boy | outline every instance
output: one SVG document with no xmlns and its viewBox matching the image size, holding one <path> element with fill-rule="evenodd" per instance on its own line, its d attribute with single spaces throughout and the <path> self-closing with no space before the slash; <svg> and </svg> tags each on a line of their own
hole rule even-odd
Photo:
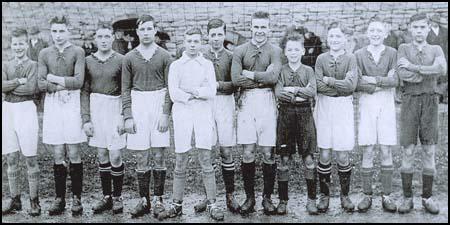
<svg viewBox="0 0 450 225">
<path fill-rule="evenodd" d="M 44 49 L 39 53 L 38 70 L 38 86 L 41 91 L 46 92 L 44 104 L 43 125 L 43 143 L 51 145 L 54 151 L 54 173 L 56 194 L 56 198 L 49 210 L 49 215 L 57 215 L 62 213 L 65 209 L 65 200 L 67 169 L 65 160 L 66 150 L 67 148 L 70 161 L 70 174 L 72 186 L 73 199 L 71 211 L 73 215 L 78 215 L 82 213 L 81 195 L 82 189 L 83 166 L 80 151 L 80 143 L 86 141 L 86 137 L 82 129 L 82 125 L 80 105 L 80 90 L 84 82 L 85 59 L 83 49 L 70 43 L 69 41 L 70 35 L 68 28 L 68 22 L 64 16 L 62 17 L 55 17 L 50 21 L 51 29 L 51 35 L 54 42 L 54 45 Z"/>
<path fill-rule="evenodd" d="M 367 31 L 367 36 L 370 42 L 369 46 L 363 48 L 355 52 L 356 59 L 361 76 L 357 89 L 358 91 L 364 86 L 369 87 L 365 90 L 362 90 L 359 100 L 360 118 L 359 127 L 358 142 L 363 151 L 361 175 L 364 197 L 358 205 L 359 212 L 365 212 L 372 206 L 372 189 L 373 171 L 374 149 L 376 144 L 380 144 L 381 154 L 381 165 L 380 178 L 382 186 L 382 206 L 385 211 L 396 212 L 397 208 L 390 195 L 392 188 L 392 176 L 394 169 L 391 149 L 397 142 L 395 95 L 395 89 L 399 84 L 399 80 L 396 72 L 397 58 L 397 53 L 394 48 L 384 45 L 383 40 L 387 37 L 388 31 L 384 22 L 379 18 L 373 18 L 369 24 Z"/>
<path fill-rule="evenodd" d="M 241 166 L 246 196 L 246 200 L 241 206 L 240 213 L 244 215 L 254 211 L 255 202 L 255 194 L 254 190 L 255 180 L 255 154 L 257 144 L 263 152 L 263 163 L 264 189 L 262 204 L 264 208 L 264 213 L 270 215 L 276 213 L 276 209 L 271 200 L 271 194 L 273 193 L 276 169 L 276 165 L 273 156 L 273 149 L 276 143 L 276 121 L 277 115 L 276 102 L 273 89 L 277 81 L 281 66 L 281 48 L 268 43 L 268 36 L 270 31 L 269 22 L 270 24 L 269 13 L 258 11 L 253 14 L 251 24 L 252 37 L 251 41 L 239 46 L 234 50 L 231 71 L 232 81 L 235 86 L 241 88 L 241 95 L 238 103 L 239 107 L 237 115 L 237 143 L 243 145 L 243 160 Z"/>
<path fill-rule="evenodd" d="M 200 50 L 202 34 L 200 28 L 190 28 L 185 33 L 185 50 L 181 58 L 173 62 L 169 71 L 169 88 L 170 96 L 173 102 L 173 111 L 174 137 L 176 158 L 176 162 L 174 171 L 173 192 L 173 201 L 168 211 L 159 214 L 159 220 L 170 217 L 181 216 L 188 158 L 188 153 L 192 149 L 191 145 L 192 135 L 194 135 L 195 142 L 195 146 L 198 150 L 199 162 L 202 168 L 202 175 L 207 197 L 207 209 L 211 217 L 215 220 L 223 220 L 224 216 L 222 211 L 216 205 L 216 187 L 215 172 L 212 167 L 211 158 L 213 117 L 212 116 L 212 101 L 216 94 L 216 82 L 214 67 L 211 61 L 205 59 L 199 51 Z"/>
<path fill-rule="evenodd" d="M 341 207 L 346 211 L 353 211 L 354 205 L 349 197 L 350 181 L 352 166 L 349 159 L 349 153 L 354 147 L 354 120 L 353 99 L 352 95 L 357 83 L 357 63 L 354 55 L 345 51 L 347 29 L 337 22 L 332 22 L 328 28 L 327 41 L 331 51 L 322 54 L 318 57 L 315 69 L 317 84 L 317 99 L 315 107 L 315 120 L 317 128 L 317 140 L 320 153 L 318 168 L 321 195 L 317 207 L 320 212 L 326 212 L 329 206 L 330 192 L 330 181 L 332 153 L 336 150 L 337 156 L 338 171 L 341 187 Z"/>
<path fill-rule="evenodd" d="M 427 212 L 434 214 L 439 214 L 439 209 L 438 204 L 432 200 L 432 192 L 433 180 L 435 172 L 435 157 L 436 145 L 438 142 L 438 108 L 437 83 L 438 77 L 446 74 L 447 68 L 446 60 L 441 46 L 427 44 L 426 38 L 430 30 L 428 19 L 424 13 L 413 15 L 410 19 L 410 29 L 414 42 L 400 45 L 397 56 L 398 62 L 398 74 L 404 85 L 400 119 L 400 129 L 402 133 L 400 137 L 400 144 L 404 148 L 402 160 L 401 176 L 404 199 L 398 209 L 399 213 L 409 213 L 413 208 L 413 195 L 412 184 L 414 165 L 414 150 L 417 143 L 417 137 L 418 135 L 423 149 L 422 156 L 423 169 L 422 174 L 423 189 L 422 196 L 422 204 Z"/>
<path fill-rule="evenodd" d="M 17 210 L 21 210 L 22 206 L 20 197 L 21 195 L 19 177 L 19 151 L 25 156 L 28 173 L 28 180 L 29 184 L 31 209 L 29 213 L 32 216 L 38 216 L 41 212 L 38 195 L 39 175 L 39 169 L 37 159 L 38 137 L 38 119 L 36 107 L 33 101 L 33 96 L 37 91 L 37 63 L 29 59 L 26 54 L 28 46 L 28 40 L 26 30 L 19 28 L 12 32 L 11 41 L 11 48 L 15 58 L 3 65 L 2 70 L 2 94 L 5 94 L 5 98 L 2 104 L 2 155 L 6 155 L 8 167 L 7 172 L 9 184 L 11 199 L 2 210 L 2 215 L 9 214 Z"/>
<path fill-rule="evenodd" d="M 138 160 L 137 165 L 137 174 L 139 187 L 139 191 L 141 199 L 131 213 L 133 217 L 139 217 L 150 212 L 151 206 L 149 188 L 152 169 L 149 164 L 149 153 L 153 153 L 154 161 L 155 165 L 153 169 L 155 203 L 154 216 L 164 210 L 162 199 L 166 174 L 165 157 L 166 148 L 170 146 L 170 132 L 168 131 L 169 117 L 172 105 L 167 88 L 167 83 L 168 69 L 172 61 L 170 55 L 167 51 L 156 45 L 154 41 L 155 33 L 155 21 L 153 17 L 149 15 L 142 15 L 137 21 L 137 33 L 140 43 L 137 47 L 126 54 L 122 66 L 122 95 L 123 111 L 125 123 L 125 132 L 128 133 L 127 138 L 127 149 L 134 151 Z"/>
<path fill-rule="evenodd" d="M 122 135 L 123 120 L 121 114 L 121 82 L 122 64 L 123 56 L 112 49 L 113 33 L 111 25 L 104 23 L 100 23 L 96 31 L 95 38 L 96 45 L 98 46 L 98 51 L 86 58 L 86 69 L 85 80 L 81 95 L 81 107 L 83 126 L 83 130 L 89 138 L 89 146 L 97 148 L 98 152 L 99 167 L 101 183 L 104 197 L 93 207 L 94 213 L 100 213 L 106 210 L 112 209 L 114 214 L 123 212 L 123 206 L 121 195 L 124 173 L 124 166 L 121 156 L 121 149 L 125 148 L 126 142 L 125 135 Z M 113 183 L 114 191 L 111 190 L 111 179 Z"/>
<path fill-rule="evenodd" d="M 312 101 L 316 95 L 316 81 L 313 69 L 310 67 L 301 63 L 301 57 L 305 54 L 304 41 L 303 35 L 295 33 L 287 36 L 284 51 L 288 61 L 282 68 L 275 90 L 279 105 L 279 112 L 277 134 L 277 152 L 281 157 L 281 164 L 278 168 L 278 190 L 280 202 L 277 208 L 277 213 L 281 215 L 287 213 L 288 190 L 289 170 L 288 164 L 291 157 L 296 151 L 296 147 L 298 147 L 298 154 L 302 157 L 304 165 L 304 175 L 306 180 L 308 196 L 307 201 L 306 208 L 309 214 L 317 214 L 316 199 L 316 173 L 313 155 L 316 148 L 316 137 L 314 121 L 311 108 Z"/>
<path fill-rule="evenodd" d="M 213 62 L 217 84 L 217 94 L 213 102 L 213 116 L 214 120 L 213 129 L 213 145 L 219 142 L 222 161 L 222 173 L 225 185 L 226 193 L 226 204 L 228 209 L 232 212 L 239 212 L 239 205 L 233 195 L 234 189 L 234 182 L 235 166 L 232 153 L 233 148 L 236 144 L 236 137 L 234 125 L 235 104 L 234 93 L 235 89 L 231 81 L 231 72 L 232 53 L 225 49 L 223 44 L 226 32 L 226 25 L 222 19 L 211 19 L 208 23 L 207 28 L 210 48 L 203 53 L 204 57 Z M 206 210 L 206 199 L 195 207 L 196 211 L 199 212 Z M 214 156 L 213 158 L 213 165 L 214 163 Z"/>
</svg>

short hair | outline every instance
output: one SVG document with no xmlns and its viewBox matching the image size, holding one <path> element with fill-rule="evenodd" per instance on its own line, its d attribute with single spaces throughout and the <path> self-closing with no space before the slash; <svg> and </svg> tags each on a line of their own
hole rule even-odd
<svg viewBox="0 0 450 225">
<path fill-rule="evenodd" d="M 284 50 L 288 41 L 300 41 L 303 47 L 304 45 L 304 34 L 299 32 L 296 30 L 294 30 L 288 29 L 285 34 L 281 40 L 280 45 L 280 47 Z"/>
<path fill-rule="evenodd" d="M 269 19 L 269 13 L 267 12 L 262 11 L 258 11 L 254 13 L 253 12 L 251 19 Z"/>
<path fill-rule="evenodd" d="M 103 29 L 108 29 L 113 30 L 113 28 L 110 22 L 103 21 L 99 21 L 97 25 L 97 26 L 96 30 Z"/>
<path fill-rule="evenodd" d="M 137 19 L 136 24 L 136 26 L 139 26 L 146 22 L 150 21 L 153 22 L 154 27 L 156 26 L 155 23 L 155 19 L 150 15 L 142 15 Z"/>
<path fill-rule="evenodd" d="M 24 36 L 24 37 L 28 38 L 28 33 L 26 29 L 22 28 L 17 28 L 13 30 L 11 34 L 11 39 L 14 38 L 20 37 Z"/>
<path fill-rule="evenodd" d="M 426 20 L 428 24 L 429 21 L 427 15 L 424 13 L 417 13 L 410 17 L 409 22 L 411 24 L 413 22 L 421 20 Z"/>
<path fill-rule="evenodd" d="M 187 35 L 189 35 L 200 34 L 198 35 L 202 36 L 202 33 L 200 28 L 196 27 L 191 27 L 193 28 L 188 28 L 185 32 L 184 34 Z"/>
<path fill-rule="evenodd" d="M 49 23 L 51 24 L 49 25 L 56 24 L 62 24 L 69 25 L 69 23 L 68 19 L 64 16 L 58 17 L 60 16 L 56 16 L 52 18 Z"/>
<path fill-rule="evenodd" d="M 215 18 L 213 19 L 212 19 L 208 22 L 207 27 L 207 32 L 208 34 L 210 30 L 215 28 L 219 28 L 223 26 L 224 32 L 226 32 L 226 25 L 224 21 L 221 19 Z"/>
<path fill-rule="evenodd" d="M 336 21 L 332 22 L 331 22 L 327 29 L 328 31 L 332 29 L 337 28 L 341 30 L 345 35 L 353 35 L 353 31 L 346 26 L 340 22 Z"/>
</svg>

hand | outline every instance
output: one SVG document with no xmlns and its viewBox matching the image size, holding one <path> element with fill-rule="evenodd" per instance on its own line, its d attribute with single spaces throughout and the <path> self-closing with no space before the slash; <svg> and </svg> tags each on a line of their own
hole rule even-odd
<svg viewBox="0 0 450 225">
<path fill-rule="evenodd" d="M 417 66 L 409 62 L 406 58 L 403 57 L 399 59 L 398 64 L 398 65 L 400 68 L 404 68 L 408 70 L 413 72 L 417 72 Z"/>
<path fill-rule="evenodd" d="M 396 71 L 394 70 L 396 69 L 392 69 L 388 72 L 387 76 L 389 77 L 393 77 L 394 76 Z"/>
<path fill-rule="evenodd" d="M 26 83 L 27 82 L 27 78 L 19 78 L 18 81 L 20 85 L 22 85 Z"/>
<path fill-rule="evenodd" d="M 376 79 L 375 77 L 367 76 L 362 76 L 362 80 L 363 79 L 370 84 L 376 84 L 377 82 L 376 83 Z"/>
<path fill-rule="evenodd" d="M 125 132 L 131 134 L 135 134 L 136 132 L 136 124 L 135 124 L 133 119 L 131 118 L 125 120 L 125 129 L 124 127 Z"/>
<path fill-rule="evenodd" d="M 162 114 L 159 119 L 158 124 L 158 131 L 162 133 L 164 133 L 168 130 L 169 120 L 169 115 L 165 114 Z"/>
<path fill-rule="evenodd" d="M 193 88 L 189 87 L 185 87 L 181 86 L 180 89 L 185 92 L 194 96 L 198 96 L 198 91 Z"/>
<path fill-rule="evenodd" d="M 309 48 L 308 51 L 309 54 L 313 54 L 314 50 L 314 48 Z"/>
<path fill-rule="evenodd" d="M 124 122 L 122 119 L 121 122 L 118 124 L 117 129 L 117 133 L 120 135 L 124 135 L 122 134 L 126 133 L 124 126 Z"/>
<path fill-rule="evenodd" d="M 47 81 L 52 82 L 56 82 L 57 77 L 56 76 L 52 74 L 48 74 L 47 77 Z"/>
<path fill-rule="evenodd" d="M 65 87 L 62 86 L 58 84 L 57 86 L 56 84 L 56 91 L 59 91 L 66 90 Z"/>
<path fill-rule="evenodd" d="M 279 99 L 285 102 L 291 102 L 295 99 L 295 95 L 289 92 L 282 90 L 280 93 Z"/>
<path fill-rule="evenodd" d="M 329 83 L 329 77 L 325 77 L 327 76 L 323 77 L 323 79 L 322 79 L 324 83 L 328 85 Z"/>
<path fill-rule="evenodd" d="M 86 136 L 91 137 L 93 137 L 94 132 L 94 128 L 92 123 L 90 122 L 88 122 L 84 124 L 83 127 L 84 133 L 85 131 Z"/>
<path fill-rule="evenodd" d="M 271 64 L 267 67 L 266 72 L 268 71 L 272 71 L 274 66 L 274 64 Z"/>
<path fill-rule="evenodd" d="M 249 71 L 247 70 L 243 70 L 242 73 L 243 76 L 252 80 L 254 79 L 254 72 Z"/>
<path fill-rule="evenodd" d="M 290 93 L 294 94 L 297 93 L 298 87 L 294 87 L 290 86 L 292 87 L 283 87 L 283 90 Z"/>
<path fill-rule="evenodd" d="M 295 102 L 302 102 L 308 100 L 301 97 L 297 97 L 299 96 L 295 97 Z"/>
</svg>

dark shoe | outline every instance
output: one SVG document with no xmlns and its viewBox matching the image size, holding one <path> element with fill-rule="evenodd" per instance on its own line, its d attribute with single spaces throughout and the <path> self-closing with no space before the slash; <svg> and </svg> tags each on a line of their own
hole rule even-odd
<svg viewBox="0 0 450 225">
<path fill-rule="evenodd" d="M 222 210 L 218 207 L 217 207 L 215 203 L 209 203 L 209 200 L 207 203 L 207 211 L 208 211 L 211 218 L 217 221 L 223 221 L 224 219 L 224 214 Z"/>
<path fill-rule="evenodd" d="M 11 198 L 10 202 L 7 203 L 5 208 L 3 209 L 2 207 L 2 215 L 12 214 L 16 211 L 20 211 L 22 209 L 21 198 L 20 200 L 20 195 L 19 195 L 12 198 Z"/>
<path fill-rule="evenodd" d="M 413 200 L 413 198 L 404 197 L 403 201 L 402 202 L 398 208 L 398 212 L 401 214 L 407 213 L 411 212 L 414 207 Z"/>
<path fill-rule="evenodd" d="M 30 199 L 31 210 L 30 210 L 29 214 L 34 217 L 35 216 L 39 216 L 41 213 L 41 208 L 39 202 L 39 198 L 34 198 L 36 199 Z"/>
<path fill-rule="evenodd" d="M 327 212 L 327 211 L 329 207 L 330 196 L 324 195 L 326 194 L 321 194 L 319 198 L 319 202 L 317 206 L 317 208 L 320 213 L 324 213 Z"/>
<path fill-rule="evenodd" d="M 426 211 L 432 214 L 439 214 L 440 210 L 437 202 L 434 202 L 432 198 L 431 197 L 429 198 L 422 198 L 422 204 Z"/>
<path fill-rule="evenodd" d="M 397 211 L 397 207 L 395 203 L 388 194 L 387 196 L 383 195 L 382 195 L 382 206 L 384 210 L 385 211 L 395 213 Z"/>
<path fill-rule="evenodd" d="M 182 204 L 180 203 L 174 203 L 174 202 L 170 205 L 169 209 L 162 212 L 158 215 L 158 220 L 160 220 L 160 221 L 167 218 L 172 218 L 183 215 L 182 214 Z"/>
<path fill-rule="evenodd" d="M 206 211 L 207 207 L 207 199 L 204 199 L 198 203 L 194 206 L 194 210 L 197 214 L 198 213 Z"/>
<path fill-rule="evenodd" d="M 123 213 L 123 202 L 121 197 L 113 197 L 113 207 L 112 205 L 113 214 L 116 214 Z"/>
<path fill-rule="evenodd" d="M 368 195 L 364 195 L 363 199 L 360 201 L 357 207 L 358 207 L 358 211 L 362 213 L 367 212 L 370 207 L 371 207 L 372 203 L 372 196 Z"/>
<path fill-rule="evenodd" d="M 287 214 L 287 205 L 288 201 L 286 200 L 280 200 L 280 201 L 276 209 L 276 213 L 279 215 L 283 215 Z"/>
<path fill-rule="evenodd" d="M 341 195 L 340 198 L 341 202 L 341 206 L 345 211 L 349 212 L 353 212 L 355 207 L 355 206 L 352 202 L 348 195 L 346 196 Z"/>
<path fill-rule="evenodd" d="M 151 208 L 150 202 L 146 199 L 148 198 L 142 197 L 139 201 L 135 208 L 130 212 L 132 216 L 132 218 L 140 217 L 146 214 L 150 213 L 150 206 Z"/>
<path fill-rule="evenodd" d="M 156 219 L 161 212 L 165 211 L 165 208 L 161 197 L 156 197 L 156 200 L 154 204 L 155 205 L 153 210 L 153 214 Z"/>
<path fill-rule="evenodd" d="M 107 210 L 111 210 L 113 206 L 113 202 L 111 196 L 104 196 L 95 206 L 94 204 L 93 210 L 92 208 L 94 214 L 102 213 L 103 212 Z"/>
<path fill-rule="evenodd" d="M 262 202 L 262 203 L 264 214 L 268 215 L 272 215 L 276 214 L 276 209 L 272 202 L 270 198 L 264 196 Z"/>
<path fill-rule="evenodd" d="M 65 199 L 57 197 L 53 202 L 49 210 L 49 215 L 51 216 L 55 215 L 59 215 L 63 213 L 65 210 L 65 206 L 66 204 Z"/>
<path fill-rule="evenodd" d="M 81 215 L 83 210 L 82 204 L 81 202 L 81 198 L 77 196 L 74 196 L 73 198 L 71 211 L 73 216 Z"/>
<path fill-rule="evenodd" d="M 237 201 L 232 193 L 228 194 L 226 194 L 226 204 L 229 211 L 235 213 L 239 213 L 240 209 L 240 207 Z"/>
<path fill-rule="evenodd" d="M 316 205 L 316 201 L 317 200 L 313 199 L 308 198 L 307 201 L 306 207 L 307 211 L 309 214 L 310 215 L 318 215 L 319 213 L 319 211 Z"/>
<path fill-rule="evenodd" d="M 242 215 L 246 215 L 246 214 L 254 212 L 254 207 L 256 203 L 255 197 L 247 197 L 245 201 L 241 206 L 240 214 Z"/>
</svg>

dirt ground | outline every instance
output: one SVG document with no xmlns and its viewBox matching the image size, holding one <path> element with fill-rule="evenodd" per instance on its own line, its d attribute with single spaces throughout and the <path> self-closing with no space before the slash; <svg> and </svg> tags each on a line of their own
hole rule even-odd
<svg viewBox="0 0 450 225">
<path fill-rule="evenodd" d="M 265 222 L 398 222 L 406 223 L 412 222 L 448 222 L 448 122 L 447 105 L 440 105 L 440 111 L 445 113 L 440 120 L 446 122 L 440 124 L 440 144 L 436 153 L 436 161 L 437 171 L 434 182 L 433 192 L 442 212 L 436 216 L 425 213 L 421 206 L 420 195 L 422 190 L 420 148 L 416 151 L 415 173 L 413 182 L 415 195 L 415 211 L 407 215 L 385 213 L 381 210 L 380 185 L 378 178 L 380 161 L 378 156 L 375 161 L 375 170 L 373 186 L 375 197 L 373 207 L 367 214 L 356 213 L 351 214 L 341 211 L 338 194 L 339 190 L 339 179 L 334 168 L 332 175 L 332 193 L 336 193 L 331 202 L 331 208 L 328 213 L 317 216 L 310 216 L 305 212 L 306 186 L 302 172 L 302 163 L 298 156 L 294 157 L 291 166 L 289 188 L 290 201 L 288 206 L 289 214 L 285 216 L 265 216 L 262 212 L 261 200 L 262 182 L 261 160 L 257 158 L 256 185 L 255 189 L 258 195 L 257 204 L 257 211 L 246 218 L 226 212 L 225 222 L 240 222 L 244 223 Z M 111 212 L 101 215 L 92 215 L 92 206 L 101 196 L 100 179 L 98 175 L 98 168 L 96 150 L 82 144 L 82 157 L 84 166 L 83 194 L 82 199 L 84 207 L 83 216 L 74 218 L 70 215 L 71 198 L 69 177 L 67 183 L 67 212 L 62 216 L 49 217 L 47 211 L 54 197 L 53 162 L 52 151 L 41 143 L 39 143 L 38 158 L 41 172 L 40 191 L 41 204 L 43 211 L 42 216 L 35 218 L 29 217 L 26 212 L 29 208 L 28 187 L 26 177 L 26 169 L 24 162 L 20 167 L 22 180 L 20 181 L 22 193 L 23 211 L 17 214 L 2 217 L 2 222 L 107 222 L 111 223 L 120 222 L 158 222 L 150 216 L 132 220 L 129 211 L 135 206 L 138 195 L 138 190 L 135 170 L 136 166 L 135 154 L 129 151 L 123 151 L 123 157 L 126 168 L 123 191 L 125 210 L 124 214 L 112 216 Z M 202 199 L 203 191 L 199 165 L 196 159 L 196 151 L 191 151 L 183 211 L 184 215 L 180 218 L 167 220 L 163 222 L 212 222 L 206 213 L 196 215 L 193 210 L 193 205 Z M 355 204 L 361 196 L 361 180 L 360 175 L 361 151 L 356 148 L 351 154 L 354 167 L 351 188 L 351 197 Z M 399 170 L 401 159 L 401 151 L 397 145 L 393 151 L 394 159 L 394 167 L 393 188 L 397 202 L 401 201 L 401 182 Z M 245 199 L 240 166 L 242 148 L 236 147 L 233 153 L 236 163 L 236 192 L 238 201 L 242 203 Z M 166 202 L 170 201 L 173 180 L 172 171 L 174 167 L 174 151 L 172 147 L 168 152 L 166 165 L 168 169 L 165 187 Z M 7 166 L 5 157 L 2 157 L 2 205 L 6 203 L 9 196 L 8 180 L 6 173 Z M 217 167 L 216 172 L 218 196 L 218 203 L 225 209 L 224 194 L 224 186 L 220 167 Z M 278 203 L 277 185 L 275 185 L 274 202 Z M 220 158 L 217 154 L 216 163 L 220 163 Z"/>
</svg>

